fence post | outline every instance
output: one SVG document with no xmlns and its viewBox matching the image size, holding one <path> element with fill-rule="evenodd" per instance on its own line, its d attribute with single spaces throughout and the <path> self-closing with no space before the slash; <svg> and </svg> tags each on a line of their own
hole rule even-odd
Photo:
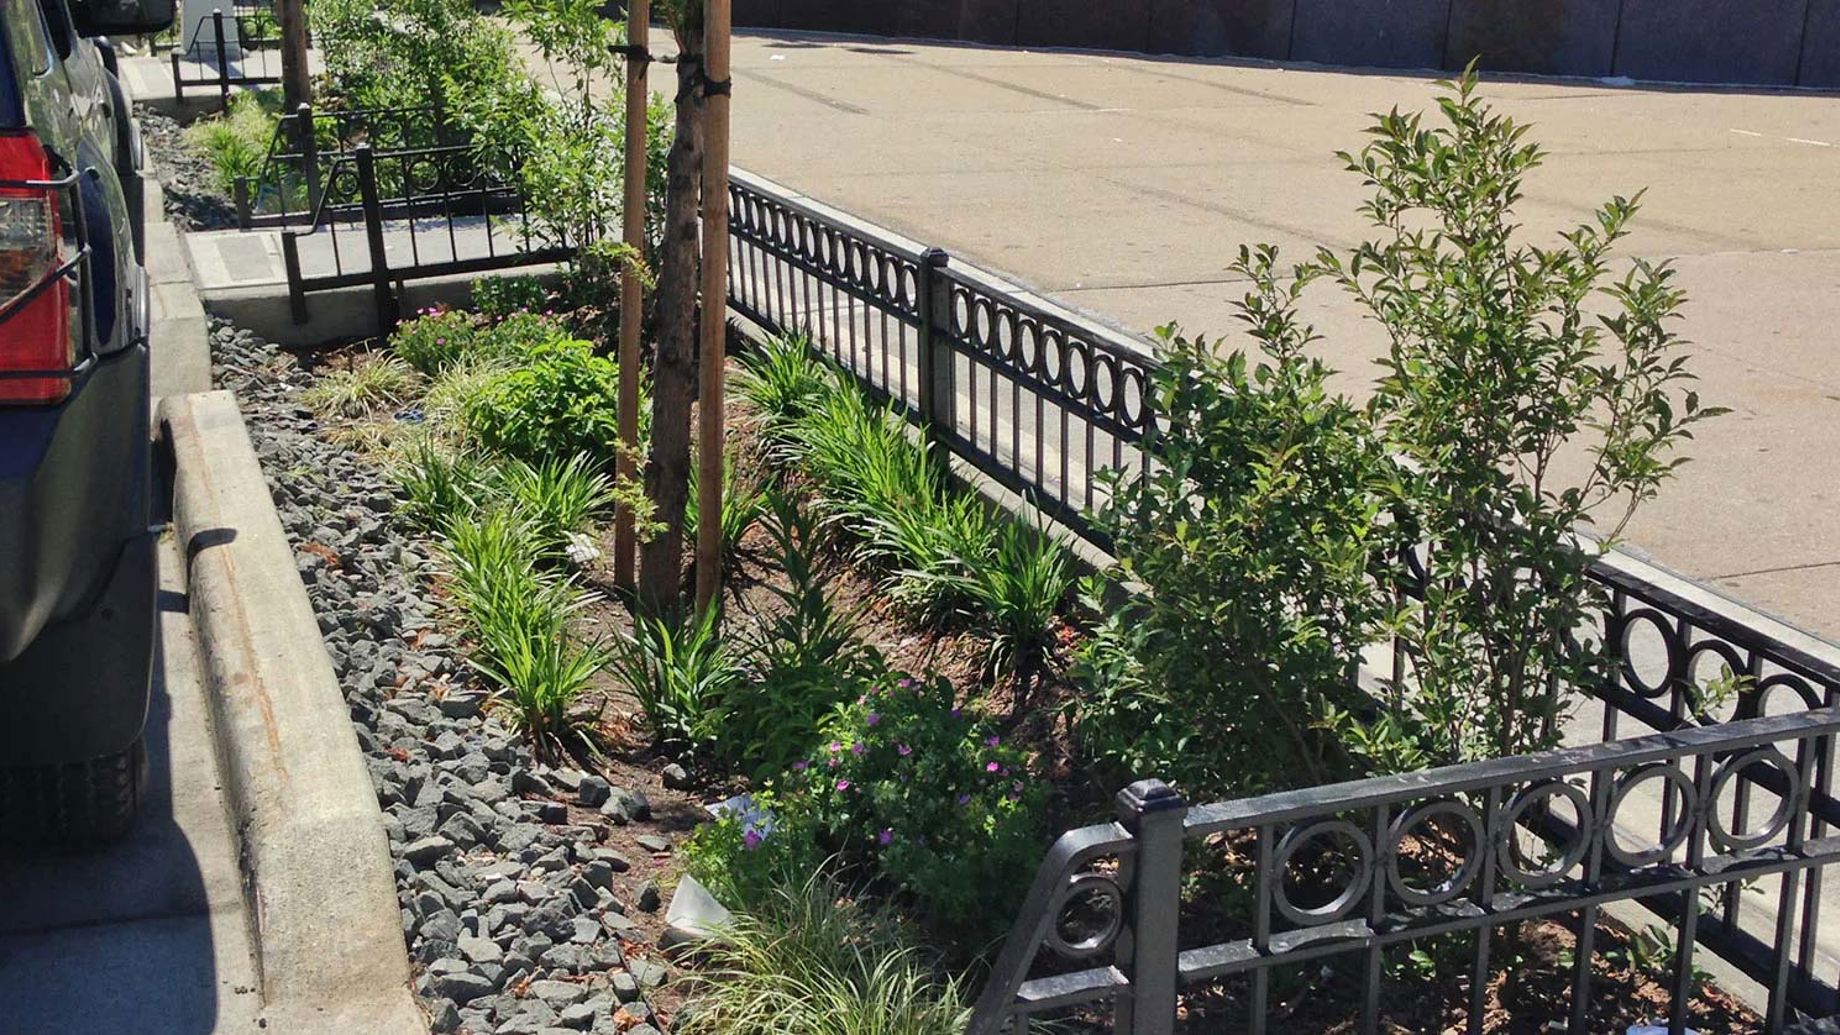
<svg viewBox="0 0 1840 1035">
<path fill-rule="evenodd" d="M 1184 797 L 1158 779 L 1141 780 L 1119 792 L 1116 801 L 1118 820 L 1134 837 L 1137 847 L 1126 913 L 1132 937 L 1127 951 L 1119 952 L 1118 965 L 1130 977 L 1129 993 L 1118 998 L 1114 1027 L 1115 1035 L 1172 1035 L 1177 1009 L 1179 953 L 1178 917 L 1183 871 L 1184 823 L 1188 807 Z"/>
<path fill-rule="evenodd" d="M 175 47 L 170 56 L 171 71 L 174 85 L 175 102 L 183 100 L 183 89 L 185 84 L 181 72 L 181 48 Z"/>
<path fill-rule="evenodd" d="M 941 249 L 929 248 L 922 255 L 917 269 L 918 349 L 918 413 L 924 424 L 929 441 L 938 442 L 941 428 L 952 428 L 954 417 L 953 362 L 950 348 L 941 343 L 942 335 L 949 336 L 951 325 L 951 301 L 950 282 L 937 273 L 949 265 L 949 255 Z"/>
<path fill-rule="evenodd" d="M 317 212 L 320 190 L 320 182 L 316 135 L 311 103 L 303 102 L 296 109 L 296 131 L 299 135 L 297 150 L 301 157 L 306 189 L 306 212 L 311 220 L 313 213 Z M 285 190 L 283 186 L 282 209 L 286 212 Z"/>
<path fill-rule="evenodd" d="M 233 192 L 234 204 L 237 214 L 238 228 L 246 230 L 250 228 L 252 216 L 252 211 L 248 176 L 238 175 L 233 182 Z"/>
<path fill-rule="evenodd" d="M 215 39 L 215 47 L 217 58 L 217 70 L 219 78 L 221 98 L 226 110 L 229 104 L 231 85 L 229 69 L 223 12 L 220 8 L 212 11 Z"/>
<path fill-rule="evenodd" d="M 379 334 L 386 334 L 393 330 L 397 321 L 397 306 L 389 275 L 389 267 L 385 247 L 382 213 L 376 178 L 374 150 L 367 142 L 358 146 L 354 153 L 357 166 L 375 302 Z"/>
<path fill-rule="evenodd" d="M 285 267 L 287 275 L 291 317 L 294 323 L 300 325 L 307 323 L 308 315 L 302 272 L 300 264 L 296 235 L 289 228 L 283 227 L 281 231 L 281 241 Z"/>
</svg>

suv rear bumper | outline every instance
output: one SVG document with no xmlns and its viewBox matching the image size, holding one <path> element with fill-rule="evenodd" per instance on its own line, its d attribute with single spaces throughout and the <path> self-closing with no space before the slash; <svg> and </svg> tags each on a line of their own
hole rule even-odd
<svg viewBox="0 0 1840 1035">
<path fill-rule="evenodd" d="M 148 714 L 156 641 L 157 536 L 149 530 L 122 545 L 104 591 L 83 614 L 46 626 L 23 655 L 0 668 L 0 703 L 9 718 L 0 727 L 0 765 L 36 765 L 79 761 L 124 752 L 140 738 Z"/>
</svg>

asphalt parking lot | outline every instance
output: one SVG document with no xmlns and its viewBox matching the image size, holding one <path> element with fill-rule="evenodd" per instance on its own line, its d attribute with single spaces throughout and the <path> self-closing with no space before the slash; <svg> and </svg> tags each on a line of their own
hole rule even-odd
<svg viewBox="0 0 1840 1035">
<path fill-rule="evenodd" d="M 1429 106 L 1435 77 L 1055 51 L 1027 51 L 749 31 L 735 40 L 734 161 L 849 212 L 1021 280 L 1064 301 L 1141 333 L 1172 319 L 1209 336 L 1233 333 L 1228 304 L 1239 292 L 1226 270 L 1241 243 L 1273 241 L 1298 258 L 1319 243 L 1346 248 L 1362 238 L 1359 183 L 1332 154 L 1359 145 L 1371 110 Z M 1693 343 L 1702 396 L 1735 412 L 1703 428 L 1683 476 L 1630 527 L 1629 545 L 1652 559 L 1829 636 L 1840 633 L 1840 524 L 1832 510 L 1840 494 L 1840 131 L 1840 96 L 1805 92 L 1686 89 L 1592 82 L 1522 80 L 1487 85 L 1500 108 L 1530 122 L 1551 156 L 1531 178 L 1521 214 L 1527 226 L 1547 233 L 1579 222 L 1604 198 L 1649 188 L 1629 249 L 1640 255 L 1673 258 L 1691 298 L 1681 330 Z M 1328 356 L 1357 387 L 1382 338 L 1335 289 L 1321 285 L 1308 299 Z"/>
</svg>

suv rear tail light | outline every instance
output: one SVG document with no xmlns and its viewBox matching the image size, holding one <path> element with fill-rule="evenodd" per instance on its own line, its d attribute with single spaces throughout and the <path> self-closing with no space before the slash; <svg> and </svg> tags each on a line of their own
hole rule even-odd
<svg viewBox="0 0 1840 1035">
<path fill-rule="evenodd" d="M 60 200 L 66 185 L 52 180 L 52 160 L 36 137 L 29 133 L 0 133 L 0 405 L 57 403 L 69 394 L 75 355 L 71 329 L 70 288 L 66 274 L 75 266 L 76 258 L 67 256 Z M 19 377 L 21 372 L 66 376 Z"/>
</svg>

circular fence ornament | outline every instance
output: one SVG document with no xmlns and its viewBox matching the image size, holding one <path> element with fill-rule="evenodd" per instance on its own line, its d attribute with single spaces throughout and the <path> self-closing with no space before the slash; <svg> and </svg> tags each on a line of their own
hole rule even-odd
<svg viewBox="0 0 1840 1035">
<path fill-rule="evenodd" d="M 1664 763 L 1657 763 L 1633 770 L 1618 779 L 1608 805 L 1606 820 L 1605 850 L 1614 860 L 1632 869 L 1652 865 L 1667 859 L 1686 841 L 1693 828 L 1693 815 L 1698 803 L 1698 795 L 1691 779 L 1676 766 Z M 1656 819 L 1657 825 L 1670 812 L 1675 818 L 1671 829 L 1657 831 L 1657 841 L 1643 850 L 1626 850 L 1618 836 L 1616 820 L 1623 806 L 1638 788 L 1656 781 L 1661 781 L 1660 792 L 1672 808 L 1665 805 Z"/>
<path fill-rule="evenodd" d="M 1707 815 L 1707 830 L 1712 841 L 1722 849 L 1729 851 L 1747 851 L 1762 847 L 1785 831 L 1795 816 L 1801 781 L 1794 765 L 1781 751 L 1771 745 L 1754 749 L 1726 762 L 1715 774 L 1710 788 Z M 1726 792 L 1733 789 L 1734 781 L 1745 779 L 1745 771 L 1753 766 L 1762 766 L 1776 770 L 1781 776 L 1782 793 L 1766 792 L 1777 798 L 1777 808 L 1763 824 L 1750 831 L 1733 831 L 1727 825 L 1724 817 L 1733 811 L 1725 807 Z"/>
<path fill-rule="evenodd" d="M 1340 920 L 1348 915 L 1367 892 L 1374 867 L 1374 848 L 1371 838 L 1357 826 L 1345 820 L 1329 819 L 1293 828 L 1282 839 L 1274 855 L 1266 879 L 1272 881 L 1272 903 L 1281 915 L 1300 926 L 1315 926 Z M 1285 877 L 1290 864 L 1302 848 L 1316 841 L 1341 839 L 1354 848 L 1355 858 L 1348 881 L 1332 899 L 1320 905 L 1307 907 L 1298 905 L 1291 897 Z"/>
<path fill-rule="evenodd" d="M 1413 907 L 1431 907 L 1451 901 L 1467 891 L 1476 878 L 1485 856 L 1486 835 L 1484 821 L 1475 809 L 1456 799 L 1440 799 L 1419 804 L 1401 814 L 1389 827 L 1384 853 L 1387 881 L 1394 895 L 1403 902 Z M 1402 870 L 1400 849 L 1404 841 L 1422 827 L 1433 824 L 1454 827 L 1468 836 L 1468 843 L 1458 849 L 1460 861 L 1455 870 L 1430 889 L 1415 886 Z"/>
<path fill-rule="evenodd" d="M 1113 878 L 1102 873 L 1088 872 L 1070 878 L 1047 912 L 1053 919 L 1046 934 L 1045 943 L 1056 954 L 1068 960 L 1088 959 L 1103 952 L 1111 946 L 1122 930 L 1125 912 L 1123 891 Z M 1070 939 L 1067 929 L 1074 923 L 1090 920 L 1094 911 L 1102 918 L 1096 927 L 1081 932 Z M 1088 915 L 1070 915 L 1076 909 Z M 1091 908 L 1096 902 L 1101 908 L 1095 911 Z"/>
<path fill-rule="evenodd" d="M 1504 874 L 1524 888 L 1537 890 L 1555 885 L 1584 858 L 1596 828 L 1595 819 L 1586 793 L 1574 785 L 1556 780 L 1550 780 L 1530 786 L 1519 793 L 1503 811 L 1496 835 L 1497 864 Z M 1554 799 L 1565 801 L 1573 807 L 1576 819 L 1567 841 L 1554 857 L 1545 860 L 1544 868 L 1530 867 L 1518 840 L 1519 827 L 1537 807 L 1545 810 Z"/>
</svg>

